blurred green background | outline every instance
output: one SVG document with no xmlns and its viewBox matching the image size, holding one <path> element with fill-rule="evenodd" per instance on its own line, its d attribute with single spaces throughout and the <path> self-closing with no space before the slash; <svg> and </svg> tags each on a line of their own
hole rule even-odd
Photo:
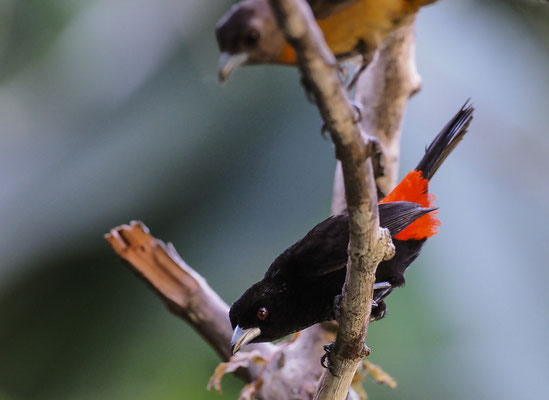
<svg viewBox="0 0 549 400">
<path fill-rule="evenodd" d="M 135 219 L 143 220 L 156 236 L 173 242 L 186 261 L 202 274 L 229 304 L 262 275 L 275 256 L 329 213 L 334 162 L 332 144 L 321 139 L 318 111 L 305 100 L 295 69 L 279 67 L 252 67 L 239 70 L 224 87 L 216 83 L 217 49 L 212 31 L 216 20 L 231 6 L 228 0 L 1 0 L 0 13 L 0 400 L 55 399 L 234 399 L 243 384 L 231 376 L 224 381 L 224 396 L 204 390 L 218 359 L 189 326 L 172 316 L 155 296 L 116 257 L 102 237 L 111 227 Z M 437 194 L 443 226 L 407 275 L 407 286 L 390 296 L 388 318 L 371 326 L 369 344 L 373 350 L 370 360 L 383 366 L 400 384 L 395 391 L 369 383 L 366 387 L 372 399 L 548 399 L 549 344 L 547 225 L 549 217 L 549 6 L 539 1 L 444 0 L 421 11 L 417 27 L 417 59 L 424 89 L 409 103 L 403 132 L 401 172 L 407 172 L 419 159 L 424 147 L 469 96 L 478 108 L 470 133 L 434 179 L 432 190 Z"/>
</svg>

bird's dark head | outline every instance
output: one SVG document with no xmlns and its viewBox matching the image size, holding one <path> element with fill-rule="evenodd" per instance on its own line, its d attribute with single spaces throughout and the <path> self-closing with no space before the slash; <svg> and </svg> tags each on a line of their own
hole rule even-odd
<svg viewBox="0 0 549 400">
<path fill-rule="evenodd" d="M 282 33 L 278 27 L 276 20 L 270 7 L 266 0 L 247 0 L 234 5 L 217 24 L 215 33 L 221 54 L 219 60 L 219 79 L 223 82 L 237 67 L 247 64 L 280 63 L 295 62 L 295 55 L 285 41 Z M 293 61 L 289 60 L 293 57 Z"/>
<path fill-rule="evenodd" d="M 255 343 L 275 340 L 283 337 L 293 332 L 292 325 L 288 323 L 292 318 L 292 307 L 286 304 L 289 298 L 286 294 L 286 286 L 266 279 L 255 284 L 246 291 L 231 307 L 229 313 L 229 317 L 234 331 L 231 343 L 233 354 L 245 345 L 249 343 Z"/>
</svg>

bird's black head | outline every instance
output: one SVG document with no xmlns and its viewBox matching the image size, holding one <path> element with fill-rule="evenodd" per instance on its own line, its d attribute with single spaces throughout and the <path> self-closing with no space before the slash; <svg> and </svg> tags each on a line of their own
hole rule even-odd
<svg viewBox="0 0 549 400">
<path fill-rule="evenodd" d="M 285 47 L 285 43 L 282 32 L 278 29 L 278 25 L 267 1 L 263 0 L 247 0 L 234 5 L 231 9 L 218 23 L 216 27 L 216 37 L 221 53 L 219 61 L 219 80 L 224 81 L 236 67 L 246 64 L 273 63 L 277 61 Z"/>
<path fill-rule="evenodd" d="M 265 279 L 255 284 L 246 291 L 231 307 L 229 312 L 229 316 L 234 332 L 233 339 L 231 345 L 234 352 L 238 351 L 244 345 L 251 342 L 255 343 L 275 340 L 293 332 L 293 331 L 286 328 L 288 324 L 288 318 L 291 318 L 291 310 L 286 303 L 288 298 L 286 291 L 286 286 L 273 281 Z"/>
<path fill-rule="evenodd" d="M 234 331 L 231 343 L 233 353 L 249 343 L 273 341 L 303 329 L 316 323 L 334 318 L 334 296 L 340 293 L 344 278 L 345 269 L 343 269 L 334 275 L 321 277 L 317 279 L 303 280 L 299 278 L 290 278 L 286 277 L 266 278 L 250 287 L 231 307 L 229 314 L 230 320 Z"/>
</svg>

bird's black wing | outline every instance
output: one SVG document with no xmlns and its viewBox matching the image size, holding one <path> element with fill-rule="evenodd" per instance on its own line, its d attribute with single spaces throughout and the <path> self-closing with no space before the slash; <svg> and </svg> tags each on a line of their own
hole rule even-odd
<svg viewBox="0 0 549 400">
<path fill-rule="evenodd" d="M 421 205 L 411 202 L 403 201 L 383 203 L 378 205 L 380 222 L 380 226 L 387 228 L 391 232 L 391 237 L 395 236 L 403 230 L 418 218 L 428 213 L 437 209 L 436 207 L 422 207 Z"/>
<path fill-rule="evenodd" d="M 314 276 L 320 276 L 345 267 L 347 259 L 347 248 L 349 236 L 348 214 L 340 214 L 328 218 L 317 225 L 311 230 L 301 239 L 287 249 L 279 256 L 273 262 L 266 273 L 264 278 L 274 278 L 277 276 L 289 276 L 293 277 Z"/>
<path fill-rule="evenodd" d="M 288 277 L 293 278 L 316 277 L 325 275 L 345 267 L 347 260 L 347 251 L 349 236 L 348 216 L 346 213 L 330 217 L 317 225 L 300 240 L 291 246 L 275 259 L 265 274 L 265 278 Z M 389 229 L 393 237 L 422 215 L 434 210 L 434 208 L 425 208 L 415 203 L 407 202 L 379 203 L 380 225 Z"/>
</svg>

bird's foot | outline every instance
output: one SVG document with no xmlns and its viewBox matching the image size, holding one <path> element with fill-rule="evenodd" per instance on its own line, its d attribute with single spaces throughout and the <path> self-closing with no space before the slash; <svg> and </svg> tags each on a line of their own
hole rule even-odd
<svg viewBox="0 0 549 400">
<path fill-rule="evenodd" d="M 360 103 L 355 102 L 351 100 L 351 105 L 352 105 L 355 112 L 355 115 L 353 121 L 356 124 L 360 123 L 362 121 L 362 117 L 364 108 Z"/>
<path fill-rule="evenodd" d="M 374 291 L 373 302 L 376 303 L 376 307 L 378 302 L 384 298 L 388 294 L 392 291 L 392 285 L 388 282 L 380 282 L 378 283 L 374 283 L 373 287 Z M 375 292 L 378 291 L 377 293 Z"/>
<path fill-rule="evenodd" d="M 324 140 L 328 140 L 328 134 L 327 136 L 328 129 L 326 121 L 325 123 L 324 121 L 321 127 L 321 135 Z"/>
<path fill-rule="evenodd" d="M 334 297 L 334 308 L 336 322 L 337 320 L 338 322 L 341 314 L 341 303 L 342 295 L 340 294 Z"/>
<path fill-rule="evenodd" d="M 314 96 L 313 87 L 312 83 L 303 76 L 301 76 L 300 82 L 305 91 L 308 101 L 313 104 L 317 104 Z"/>
<path fill-rule="evenodd" d="M 322 366 L 328 370 L 333 376 L 338 377 L 334 372 L 332 368 L 332 364 L 330 359 L 330 355 L 333 349 L 335 342 L 331 342 L 323 346 L 323 348 L 325 352 L 325 354 L 321 356 L 320 361 Z"/>
<path fill-rule="evenodd" d="M 346 88 L 349 93 L 353 92 L 359 79 L 362 74 L 366 69 L 372 60 L 374 53 L 370 52 L 362 52 L 362 61 L 360 65 L 356 69 L 349 83 Z"/>
<path fill-rule="evenodd" d="M 343 85 L 346 85 L 346 82 L 348 82 L 350 76 L 349 69 L 345 67 L 346 66 L 342 64 L 336 63 L 335 67 L 337 70 L 337 72 L 341 81 Z"/>
<path fill-rule="evenodd" d="M 385 159 L 382 145 L 379 139 L 375 137 L 369 137 L 367 143 L 368 149 L 367 153 L 371 155 L 372 162 L 376 179 L 385 175 Z M 382 193 L 378 187 L 378 195 L 385 196 L 386 194 Z"/>
<path fill-rule="evenodd" d="M 377 304 L 376 306 L 372 305 L 372 307 L 370 317 L 370 322 L 376 321 L 381 319 L 385 316 L 386 312 L 386 304 L 383 300 L 379 300 L 375 303 Z"/>
<path fill-rule="evenodd" d="M 362 63 L 357 69 L 354 73 L 350 82 L 347 86 L 346 88 L 349 93 L 353 92 L 360 77 L 367 67 L 368 64 L 367 64 Z"/>
<path fill-rule="evenodd" d="M 382 289 L 390 288 L 393 286 L 388 282 L 380 282 L 378 283 L 374 283 L 373 288 L 375 289 L 373 290 Z"/>
<path fill-rule="evenodd" d="M 353 123 L 357 124 L 361 122 L 362 120 L 362 116 L 363 106 L 360 104 L 353 101 L 350 101 L 354 111 Z M 324 139 L 327 140 L 328 138 L 326 133 L 329 131 L 328 126 L 326 122 L 323 122 L 322 126 L 321 127 L 321 134 Z"/>
</svg>

